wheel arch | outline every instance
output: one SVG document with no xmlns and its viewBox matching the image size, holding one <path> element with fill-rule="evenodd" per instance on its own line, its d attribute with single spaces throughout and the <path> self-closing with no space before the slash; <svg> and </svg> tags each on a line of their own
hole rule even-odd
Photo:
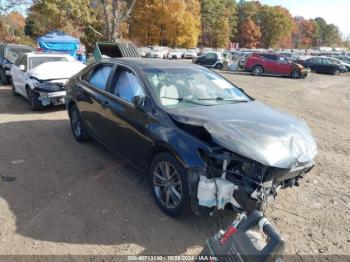
<svg viewBox="0 0 350 262">
<path fill-rule="evenodd" d="M 154 146 L 150 149 L 147 160 L 147 169 L 148 171 L 150 167 L 153 160 L 155 156 L 161 153 L 168 153 L 174 156 L 186 169 L 191 168 L 205 168 L 206 163 L 204 161 L 199 154 L 199 152 L 196 152 L 192 151 L 192 154 L 185 153 L 178 149 L 179 148 L 174 147 L 167 143 L 163 141 L 155 141 Z M 202 147 L 195 147 L 196 146 L 192 147 L 196 150 Z"/>
<path fill-rule="evenodd" d="M 255 67 L 260 66 L 263 70 L 264 73 L 265 71 L 265 69 L 263 65 L 261 64 L 255 64 L 251 67 L 250 71 L 251 70 L 252 72 Z"/>
<path fill-rule="evenodd" d="M 70 116 L 70 112 L 72 111 L 70 111 L 72 107 L 76 105 L 75 101 L 72 100 L 68 102 L 66 107 L 68 112 L 69 118 Z"/>
</svg>

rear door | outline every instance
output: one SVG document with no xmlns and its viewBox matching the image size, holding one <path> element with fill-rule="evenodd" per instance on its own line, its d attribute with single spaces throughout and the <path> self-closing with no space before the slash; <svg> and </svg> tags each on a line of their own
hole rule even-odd
<svg viewBox="0 0 350 262">
<path fill-rule="evenodd" d="M 113 63 L 100 63 L 89 69 L 86 73 L 82 75 L 82 85 L 79 86 L 76 94 L 76 98 L 81 115 L 84 122 L 88 130 L 94 137 L 103 142 L 104 138 L 103 133 L 103 126 L 105 115 L 105 98 L 107 93 L 106 89 L 110 80 L 111 73 L 114 67 Z"/>
</svg>

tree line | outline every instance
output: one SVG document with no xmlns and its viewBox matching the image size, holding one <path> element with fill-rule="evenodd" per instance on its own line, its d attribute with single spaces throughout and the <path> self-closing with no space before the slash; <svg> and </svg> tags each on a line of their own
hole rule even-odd
<svg viewBox="0 0 350 262">
<path fill-rule="evenodd" d="M 32 0 L 25 19 L 21 13 L 13 11 L 15 7 L 28 4 L 28 0 L 7 0 L 8 7 L 4 6 L 0 9 L 0 40 L 22 42 L 27 43 L 53 29 L 61 30 L 80 38 L 83 43 L 90 51 L 96 41 L 114 41 L 119 38 L 129 39 L 142 46 L 159 45 L 190 48 L 198 46 L 224 48 L 231 42 L 239 43 L 239 47 L 254 48 L 273 48 L 277 47 L 286 48 L 305 48 L 321 46 L 332 46 L 349 45 L 349 39 L 343 41 L 341 33 L 336 25 L 327 23 L 324 18 L 306 19 L 299 17 L 292 17 L 288 9 L 280 6 L 263 5 L 259 1 L 211 0 L 44 0 Z"/>
</svg>

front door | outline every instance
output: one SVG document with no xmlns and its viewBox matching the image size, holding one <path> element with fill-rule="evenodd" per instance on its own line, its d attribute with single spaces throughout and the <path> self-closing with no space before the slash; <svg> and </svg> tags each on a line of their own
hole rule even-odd
<svg viewBox="0 0 350 262">
<path fill-rule="evenodd" d="M 28 62 L 27 55 L 22 55 L 17 59 L 13 65 L 11 70 L 12 74 L 12 81 L 16 88 L 16 92 L 26 97 L 27 97 L 26 87 L 26 83 L 28 80 L 28 71 L 27 73 L 28 67 Z"/>
<path fill-rule="evenodd" d="M 111 94 L 105 98 L 105 103 L 106 107 L 104 121 L 104 128 L 103 132 L 104 136 L 113 150 L 119 153 L 128 159 L 133 163 L 140 167 L 144 167 L 145 160 L 152 146 L 152 142 L 148 133 L 148 127 L 154 120 L 151 114 L 136 108 L 135 107 L 132 101 L 135 96 L 145 96 L 145 92 L 143 87 L 135 72 L 126 66 L 118 65 L 111 82 L 109 93 Z"/>
<path fill-rule="evenodd" d="M 291 73 L 291 65 L 288 59 L 284 56 L 277 56 L 277 61 L 276 72 L 277 74 L 289 76 Z"/>
</svg>

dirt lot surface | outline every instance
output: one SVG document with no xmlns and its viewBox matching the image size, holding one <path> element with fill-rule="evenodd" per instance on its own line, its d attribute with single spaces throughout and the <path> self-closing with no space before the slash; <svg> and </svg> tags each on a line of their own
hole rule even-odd
<svg viewBox="0 0 350 262">
<path fill-rule="evenodd" d="M 63 107 L 52 108 L 36 113 L 30 112 L 25 100 L 19 97 L 12 97 L 9 86 L 0 86 L 0 254 L 174 254 L 197 254 L 207 238 L 230 220 L 229 213 L 204 219 L 194 215 L 184 219 L 174 219 L 166 216 L 155 205 L 149 187 L 142 175 L 133 170 L 126 162 L 116 157 L 95 142 L 83 144 L 77 143 L 72 137 L 67 114 Z M 316 167 L 301 182 L 301 186 L 281 191 L 274 205 L 267 208 L 266 214 L 286 238 L 286 254 L 350 254 L 350 75 L 335 76 L 321 75 L 311 75 L 305 80 L 296 80 L 274 77 L 257 77 L 241 74 L 224 73 L 224 75 L 259 100 L 304 119 L 309 124 L 318 143 L 319 151 Z"/>
</svg>

